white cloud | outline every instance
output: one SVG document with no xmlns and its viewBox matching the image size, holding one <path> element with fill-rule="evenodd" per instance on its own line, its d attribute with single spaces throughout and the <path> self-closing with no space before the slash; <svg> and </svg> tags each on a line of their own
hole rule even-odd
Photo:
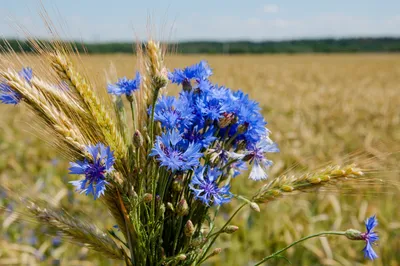
<svg viewBox="0 0 400 266">
<path fill-rule="evenodd" d="M 265 13 L 275 13 L 279 12 L 279 6 L 274 4 L 266 4 L 268 5 L 264 5 L 263 9 Z"/>
</svg>

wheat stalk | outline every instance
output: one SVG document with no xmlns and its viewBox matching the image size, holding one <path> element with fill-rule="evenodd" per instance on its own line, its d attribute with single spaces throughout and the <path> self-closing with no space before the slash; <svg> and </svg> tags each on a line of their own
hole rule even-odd
<svg viewBox="0 0 400 266">
<path fill-rule="evenodd" d="M 299 176 L 290 176 L 284 175 L 273 180 L 261 188 L 253 198 L 252 201 L 259 203 L 266 203 L 286 194 L 296 191 L 305 191 L 320 186 L 324 186 L 335 183 L 340 180 L 345 180 L 351 178 L 357 178 L 365 174 L 354 164 L 353 164 L 342 167 L 338 165 L 334 166 L 329 166 L 315 173 L 306 173 Z"/>
<path fill-rule="evenodd" d="M 24 80 L 13 70 L 9 70 L 5 71 L 0 71 L 0 76 L 4 78 L 9 86 L 14 90 L 23 96 L 23 99 L 32 110 L 48 125 L 50 129 L 54 130 L 62 141 L 68 145 L 71 149 L 72 154 L 77 153 L 82 155 L 85 149 L 85 145 L 89 144 L 80 131 L 64 113 L 49 102 L 43 94 L 30 85 Z"/>
<path fill-rule="evenodd" d="M 122 136 L 99 100 L 95 95 L 87 80 L 76 71 L 72 63 L 66 55 L 58 51 L 49 55 L 52 61 L 52 66 L 61 79 L 69 84 L 71 88 L 77 91 L 78 94 L 87 107 L 90 112 L 92 117 L 98 126 L 98 128 L 102 133 L 105 139 L 106 144 L 108 144 L 113 151 L 116 159 L 116 165 L 121 172 L 126 172 L 122 163 L 127 152 L 127 145 L 125 144 Z"/>
<path fill-rule="evenodd" d="M 74 242 L 85 246 L 91 249 L 101 253 L 112 259 L 124 259 L 125 255 L 124 250 L 115 243 L 110 237 L 95 226 L 77 219 L 64 212 L 60 212 L 47 208 L 41 208 L 32 202 L 28 209 L 38 221 L 48 225 L 48 226 L 61 232 L 68 238 Z"/>
</svg>

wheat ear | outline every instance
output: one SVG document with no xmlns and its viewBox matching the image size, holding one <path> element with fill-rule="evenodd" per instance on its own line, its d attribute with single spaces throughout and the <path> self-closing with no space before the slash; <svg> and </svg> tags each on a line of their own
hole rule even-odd
<svg viewBox="0 0 400 266">
<path fill-rule="evenodd" d="M 60 212 L 47 208 L 41 208 L 32 202 L 28 209 L 33 214 L 35 219 L 62 233 L 66 237 L 75 243 L 82 244 L 91 249 L 101 253 L 110 258 L 123 260 L 125 253 L 122 248 L 118 247 L 116 243 L 110 237 L 95 226 L 77 219 L 64 212 Z"/>
<path fill-rule="evenodd" d="M 322 170 L 315 173 L 308 173 L 297 176 L 288 176 L 284 175 L 275 179 L 263 186 L 253 198 L 252 201 L 259 203 L 266 203 L 286 194 L 296 191 L 305 191 L 320 186 L 324 186 L 335 183 L 340 180 L 345 180 L 350 178 L 354 179 L 364 175 L 362 171 L 353 164 L 342 167 L 340 166 L 329 166 Z"/>
<path fill-rule="evenodd" d="M 99 129 L 102 133 L 106 142 L 114 152 L 117 166 L 120 171 L 124 172 L 123 160 L 127 152 L 127 145 L 125 144 L 122 136 L 106 111 L 104 107 L 103 107 L 91 88 L 88 81 L 77 72 L 72 63 L 66 55 L 58 51 L 49 55 L 52 61 L 52 66 L 61 79 L 69 84 L 72 89 L 76 90 L 90 112 Z"/>
<path fill-rule="evenodd" d="M 84 148 L 88 143 L 80 131 L 64 113 L 49 102 L 44 95 L 29 84 L 24 80 L 13 70 L 8 70 L 6 71 L 0 71 L 0 76 L 4 78 L 12 89 L 22 95 L 23 99 L 32 110 L 48 125 L 50 129 L 54 130 L 59 137 L 59 139 L 72 149 L 71 153 L 76 155 L 76 153 L 83 155 Z"/>
</svg>

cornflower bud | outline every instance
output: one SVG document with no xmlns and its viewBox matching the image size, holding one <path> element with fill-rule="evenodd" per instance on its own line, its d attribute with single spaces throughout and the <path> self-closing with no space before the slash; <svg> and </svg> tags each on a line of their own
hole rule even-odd
<svg viewBox="0 0 400 266">
<path fill-rule="evenodd" d="M 176 208 L 176 213 L 180 216 L 186 216 L 189 212 L 189 207 L 186 200 L 184 199 L 182 199 L 178 204 Z"/>
<path fill-rule="evenodd" d="M 348 239 L 353 240 L 362 240 L 364 239 L 362 233 L 360 231 L 353 229 L 349 229 L 345 231 L 345 235 Z"/>
<path fill-rule="evenodd" d="M 175 209 L 172 203 L 170 202 L 167 203 L 167 208 L 173 212 L 175 212 Z"/>
<path fill-rule="evenodd" d="M 152 194 L 148 193 L 145 193 L 143 197 L 143 201 L 147 203 L 151 202 L 153 198 Z"/>
<path fill-rule="evenodd" d="M 188 220 L 185 225 L 184 230 L 185 235 L 188 237 L 194 236 L 193 235 L 195 231 L 195 228 L 192 222 L 190 221 L 192 220 Z"/>
<path fill-rule="evenodd" d="M 218 248 L 214 249 L 212 253 L 211 252 L 210 257 L 220 254 L 222 252 L 222 248 Z"/>
<path fill-rule="evenodd" d="M 260 212 L 260 208 L 258 204 L 254 202 L 251 202 L 250 204 L 250 208 L 255 211 L 258 212 Z"/>
<path fill-rule="evenodd" d="M 144 143 L 144 140 L 142 134 L 141 135 L 140 131 L 136 130 L 133 136 L 132 141 L 133 145 L 137 148 L 142 147 Z"/>
<path fill-rule="evenodd" d="M 232 124 L 233 121 L 235 117 L 234 114 L 230 113 L 226 113 L 226 112 L 222 114 L 222 118 L 219 119 L 218 124 L 220 128 L 225 128 Z"/>
<path fill-rule="evenodd" d="M 176 258 L 176 260 L 181 261 L 182 261 L 186 260 L 187 256 L 184 254 L 179 254 Z"/>
<path fill-rule="evenodd" d="M 224 228 L 223 232 L 229 234 L 231 234 L 235 232 L 239 229 L 239 227 L 234 225 L 228 225 L 228 226 Z"/>
</svg>

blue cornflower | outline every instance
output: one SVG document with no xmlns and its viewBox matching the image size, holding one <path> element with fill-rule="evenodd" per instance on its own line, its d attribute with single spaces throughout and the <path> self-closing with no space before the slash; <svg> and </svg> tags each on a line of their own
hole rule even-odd
<svg viewBox="0 0 400 266">
<path fill-rule="evenodd" d="M 107 174 L 113 171 L 113 165 L 115 160 L 112 152 L 109 147 L 105 147 L 103 144 L 99 143 L 94 146 L 87 146 L 87 151 L 91 156 L 90 160 L 86 159 L 83 161 L 71 162 L 69 170 L 70 170 L 69 174 L 85 175 L 85 179 L 81 180 L 73 181 L 69 182 L 74 185 L 80 193 L 85 193 L 86 195 L 93 194 L 95 200 L 105 193 L 107 181 L 106 180 L 106 174 Z"/>
<path fill-rule="evenodd" d="M 220 188 L 217 183 L 217 178 L 221 175 L 221 171 L 214 169 L 201 166 L 196 170 L 189 186 L 195 195 L 195 198 L 203 202 L 205 205 L 210 206 L 211 204 L 218 205 L 229 202 L 232 197 L 232 195 L 229 190 L 230 190 L 230 186 L 226 185 Z"/>
<path fill-rule="evenodd" d="M 364 256 L 364 257 L 372 260 L 377 258 L 378 257 L 374 250 L 373 251 L 372 244 L 375 242 L 379 239 L 378 234 L 374 231 L 372 230 L 379 224 L 375 215 L 370 217 L 365 221 L 365 224 L 367 232 L 361 234 L 362 238 L 366 241 L 366 245 L 364 249 L 363 248 Z"/>
<path fill-rule="evenodd" d="M 349 229 L 345 231 L 345 235 L 348 239 L 353 240 L 362 240 L 366 242 L 366 245 L 363 250 L 364 254 L 364 257 L 372 260 L 377 258 L 378 257 L 374 250 L 373 250 L 372 246 L 375 242 L 379 240 L 378 234 L 374 231 L 372 230 L 378 225 L 378 221 L 375 215 L 370 217 L 365 221 L 366 230 L 368 230 L 362 234 L 359 230 Z"/>
<path fill-rule="evenodd" d="M 157 102 L 155 106 L 154 119 L 155 121 L 159 121 L 163 127 L 167 129 L 171 129 L 176 128 L 180 129 L 182 128 L 189 127 L 194 116 L 194 115 L 190 106 L 185 103 L 187 102 L 182 102 L 174 97 L 170 96 L 162 96 Z M 150 113 L 152 107 L 149 107 L 149 113 Z"/>
<path fill-rule="evenodd" d="M 275 152 L 279 152 L 277 145 L 270 140 L 268 136 L 264 136 L 263 138 L 254 145 L 250 144 L 245 152 L 244 156 L 240 158 L 246 161 L 249 161 L 252 165 L 252 169 L 250 173 L 249 178 L 256 181 L 261 180 L 268 178 L 266 171 L 266 169 L 272 165 L 272 161 L 265 158 L 265 153 Z"/>
<path fill-rule="evenodd" d="M 162 166 L 164 166 L 172 171 L 186 171 L 194 168 L 200 164 L 199 160 L 202 156 L 202 152 L 200 154 L 201 144 L 193 142 L 186 143 L 178 132 L 174 130 L 162 134 L 161 136 L 157 136 L 155 146 L 149 156 L 155 156 Z"/>
<path fill-rule="evenodd" d="M 1 83 L 0 84 L 0 102 L 4 103 L 5 104 L 13 104 L 15 105 L 19 103 L 22 98 L 20 94 L 14 91 L 7 83 L 3 82 Z"/>
<path fill-rule="evenodd" d="M 17 104 L 21 101 L 22 97 L 19 93 L 15 91 L 8 85 L 6 81 L 0 83 L 0 102 L 7 104 L 12 104 L 16 105 Z M 29 84 L 33 76 L 33 73 L 31 68 L 27 67 L 28 68 L 24 68 L 20 71 L 18 73 L 20 77 L 25 79 Z"/>
<path fill-rule="evenodd" d="M 191 142 L 199 143 L 200 144 L 202 148 L 206 148 L 213 142 L 217 139 L 214 135 L 215 130 L 213 126 L 210 126 L 204 133 L 204 129 L 202 129 L 198 126 L 197 125 L 190 129 L 185 129 L 183 135 L 184 140 L 190 143 Z"/>
<path fill-rule="evenodd" d="M 201 61 L 197 64 L 187 67 L 182 70 L 183 69 L 176 69 L 172 72 L 168 72 L 168 78 L 172 81 L 170 82 L 178 84 L 189 83 L 193 79 L 199 82 L 202 80 L 206 79 L 210 76 L 212 75 L 212 71 L 210 67 L 208 66 L 207 62 L 203 60 L 204 61 Z"/>
<path fill-rule="evenodd" d="M 139 89 L 141 81 L 141 77 L 139 72 L 136 72 L 136 75 L 135 79 L 129 79 L 125 77 L 121 78 L 114 84 L 108 84 L 108 93 L 110 94 L 121 95 L 125 94 L 127 96 L 131 96 L 133 92 Z"/>
</svg>

